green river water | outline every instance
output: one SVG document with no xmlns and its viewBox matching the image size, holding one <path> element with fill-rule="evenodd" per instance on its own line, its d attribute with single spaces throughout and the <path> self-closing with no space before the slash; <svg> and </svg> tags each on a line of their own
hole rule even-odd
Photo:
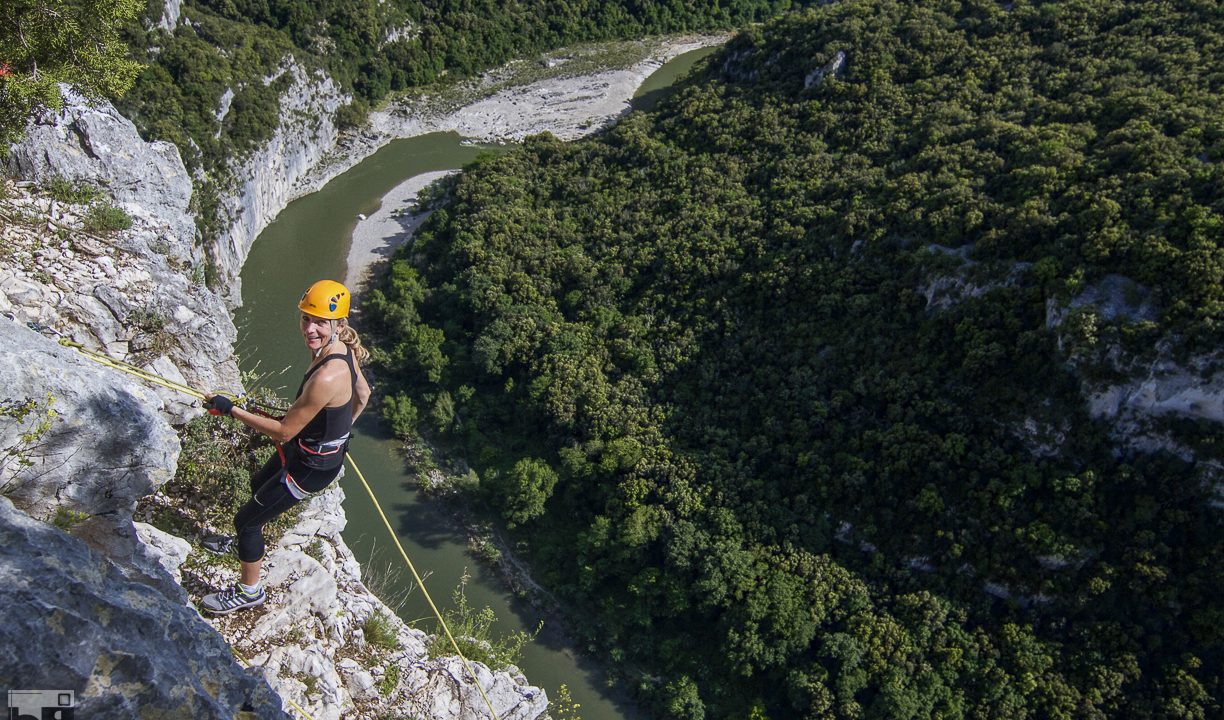
<svg viewBox="0 0 1224 720">
<path fill-rule="evenodd" d="M 264 376 L 263 384 L 278 390 L 282 397 L 291 397 L 310 359 L 298 331 L 296 302 L 307 285 L 322 277 L 343 279 L 352 231 L 359 213 L 368 215 L 378 209 L 382 195 L 406 179 L 426 172 L 462 167 L 488 148 L 465 146 L 454 133 L 437 133 L 393 142 L 312 194 L 290 204 L 257 238 L 242 271 L 242 305 L 234 318 L 239 330 L 237 349 L 244 368 Z M 425 583 L 436 602 L 446 607 L 465 570 L 471 577 L 466 589 L 469 603 L 476 608 L 491 606 L 500 620 L 495 632 L 534 631 L 542 618 L 535 609 L 507 592 L 498 578 L 467 551 L 466 532 L 442 505 L 420 495 L 399 454 L 397 445 L 369 413 L 359 421 L 350 450 L 368 479 L 418 570 L 429 575 Z M 555 697 L 560 684 L 567 684 L 584 720 L 632 719 L 642 717 L 618 686 L 610 686 L 599 660 L 574 649 L 556 623 L 547 623 L 535 641 L 524 648 L 520 665 L 529 681 Z M 348 523 L 343 536 L 365 568 L 402 565 L 372 504 L 354 476 L 342 479 Z M 705 48 L 676 57 L 646 80 L 633 106 L 652 107 L 666 88 L 714 48 Z M 437 628 L 420 590 L 413 591 L 399 614 L 431 633 Z M 391 585 L 405 590 L 413 583 L 406 568 Z"/>
</svg>

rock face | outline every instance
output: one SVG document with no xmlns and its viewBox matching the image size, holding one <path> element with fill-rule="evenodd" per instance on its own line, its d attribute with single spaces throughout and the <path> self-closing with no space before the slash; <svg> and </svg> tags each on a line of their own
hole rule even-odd
<svg viewBox="0 0 1224 720">
<path fill-rule="evenodd" d="M 173 31 L 179 20 L 181 12 L 181 0 L 165 0 L 162 15 L 156 27 L 169 32 Z"/>
<path fill-rule="evenodd" d="M 8 499 L 0 496 L 0 579 L 5 589 L 0 595 L 0 642 L 6 649 L 0 656 L 0 685 L 9 688 L 74 690 L 77 717 L 286 718 L 278 700 L 263 680 L 237 665 L 226 644 L 190 608 L 145 583 L 129 580 L 114 564 L 81 541 L 18 511 Z"/>
<path fill-rule="evenodd" d="M 1085 388 L 1090 415 L 1110 421 L 1115 436 L 1141 452 L 1169 451 L 1188 461 L 1196 459 L 1196 451 L 1175 441 L 1160 425 L 1160 419 L 1185 419 L 1224 424 L 1224 372 L 1219 371 L 1220 358 L 1218 353 L 1197 355 L 1185 360 L 1176 361 L 1162 355 L 1151 361 L 1137 366 L 1131 380 L 1115 384 L 1098 384 Z M 1218 478 L 1224 481 L 1224 472 L 1217 472 Z"/>
<path fill-rule="evenodd" d="M 0 683 L 9 688 L 74 690 L 82 716 L 113 717 L 160 711 L 167 717 L 233 717 L 246 706 L 259 709 L 253 717 L 284 717 L 267 684 L 235 664 L 225 645 L 186 603 L 187 595 L 158 561 L 163 554 L 141 543 L 130 517 L 137 498 L 163 484 L 173 472 L 179 449 L 178 436 L 158 411 L 162 404 L 155 394 L 12 321 L 0 319 L 0 344 L 12 351 L 0 355 L 0 375 L 6 406 L 52 397 L 55 412 L 44 432 L 31 432 L 40 412 L 29 414 L 24 422 L 7 415 L 0 424 L 0 447 L 6 461 L 0 476 L 0 582 L 6 590 L 0 594 L 0 641 L 6 649 L 0 661 Z M 72 531 L 75 537 L 34 518 L 47 518 Z"/>
<path fill-rule="evenodd" d="M 1168 451 L 1188 461 L 1195 460 L 1199 454 L 1175 439 L 1163 421 L 1184 420 L 1224 424 L 1224 371 L 1220 371 L 1222 357 L 1218 351 L 1188 355 L 1172 351 L 1169 337 L 1157 342 L 1150 350 L 1139 355 L 1126 351 L 1116 337 L 1114 326 L 1141 326 L 1157 320 L 1161 316 L 1150 289 L 1122 275 L 1106 275 L 1063 304 L 1047 300 L 1046 327 L 1057 333 L 1060 348 L 1069 353 L 1073 366 L 1086 365 L 1107 369 L 1103 376 L 1127 379 L 1107 381 L 1084 378 L 1083 391 L 1090 415 L 1110 422 L 1113 436 L 1133 449 L 1146 453 Z"/>
<path fill-rule="evenodd" d="M 134 125 L 106 102 L 90 104 L 68 88 L 62 88 L 65 104 L 60 112 L 48 112 L 27 127 L 25 138 L 10 150 L 9 170 L 22 178 L 43 182 L 55 177 L 88 182 L 103 188 L 130 214 L 148 219 L 151 225 L 165 225 L 167 237 L 191 250 L 196 228 L 187 208 L 193 191 L 191 179 L 174 144 L 162 141 L 147 143 L 142 140 Z"/>
<path fill-rule="evenodd" d="M 238 390 L 239 382 L 231 345 L 237 336 L 223 301 L 203 285 L 203 255 L 195 243 L 195 224 L 188 211 L 192 183 L 173 145 L 142 142 L 134 126 L 108 105 L 90 107 L 78 103 L 29 125 L 24 141 L 10 148 L 10 170 L 34 182 L 60 177 L 80 189 L 95 188 L 109 195 L 132 220 L 132 228 L 116 233 L 85 232 L 86 221 L 106 199 L 72 205 L 29 189 L 11 188 L 0 202 L 0 212 L 16 221 L 0 226 L 0 241 L 12 254 L 0 268 L 0 313 L 24 323 L 33 323 L 114 357 L 204 390 Z M 170 390 L 161 393 L 169 411 L 179 422 L 194 414 L 191 399 Z"/>
<path fill-rule="evenodd" d="M 5 494 L 32 517 L 50 518 L 58 508 L 95 515 L 129 512 L 137 500 L 171 478 L 179 450 L 178 436 L 158 411 L 163 403 L 153 392 L 12 321 L 0 319 L 0 344 L 15 352 L 0 354 L 0 383 L 9 402 L 51 399 L 56 416 L 28 454 L 26 467 L 10 462 L 1 477 Z M 7 447 L 19 443 L 18 435 L 25 431 L 28 423 L 10 422 L 0 427 L 0 441 Z"/>
<path fill-rule="evenodd" d="M 215 626 L 253 666 L 261 667 L 265 678 L 284 697 L 291 699 L 317 719 L 411 717 L 427 720 L 464 720 L 488 715 L 487 706 L 458 657 L 429 658 L 426 651 L 429 638 L 423 631 L 409 628 L 364 585 L 360 567 L 340 535 L 346 523 L 342 503 L 345 494 L 338 483 L 309 501 L 295 524 L 266 555 L 264 584 L 269 598 L 264 606 L 244 617 L 214 619 Z M 505 720 L 535 720 L 547 714 L 548 700 L 545 692 L 529 685 L 515 667 L 495 673 L 475 662 L 471 666 L 499 716 Z M 209 576 L 193 578 L 207 587 L 221 587 L 237 578 L 232 569 L 209 567 Z M 376 614 L 387 624 L 387 637 L 376 643 L 367 639 L 363 627 Z"/>
<path fill-rule="evenodd" d="M 804 89 L 810 89 L 812 86 L 821 84 L 827 77 L 840 77 L 844 70 L 847 56 L 844 51 L 838 50 L 833 59 L 826 64 L 811 71 L 805 76 L 804 85 Z"/>
<path fill-rule="evenodd" d="M 234 191 L 223 195 L 222 208 L 229 221 L 215 254 L 220 275 L 230 281 L 227 299 L 235 306 L 241 299 L 237 278 L 251 245 L 259 233 L 289 202 L 301 193 L 294 190 L 296 184 L 335 144 L 338 133 L 334 120 L 337 109 L 352 100 L 323 71 L 310 71 L 290 60 L 283 72 L 293 80 L 288 90 L 280 97 L 281 123 L 270 141 L 242 162 L 231 167 L 236 186 Z"/>
</svg>

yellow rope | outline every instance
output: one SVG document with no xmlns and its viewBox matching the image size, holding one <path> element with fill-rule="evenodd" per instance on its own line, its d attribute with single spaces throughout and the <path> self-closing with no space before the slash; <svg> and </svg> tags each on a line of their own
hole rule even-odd
<svg viewBox="0 0 1224 720">
<path fill-rule="evenodd" d="M 466 658 L 463 654 L 439 610 L 426 589 L 422 578 L 417 571 L 398 538 L 373 491 L 351 455 L 345 455 L 348 461 L 368 493 L 402 557 L 412 573 L 415 581 L 429 604 L 456 653 L 473 681 L 489 709 L 493 720 L 498 720 L 498 715 Z"/>
<path fill-rule="evenodd" d="M 151 372 L 125 362 L 113 359 L 100 352 L 87 348 L 78 343 L 65 338 L 59 340 L 60 344 L 74 349 L 89 358 L 103 365 L 134 375 L 152 383 L 193 396 L 203 401 L 206 397 L 202 392 L 182 384 L 159 376 Z"/>
<path fill-rule="evenodd" d="M 493 720 L 499 720 L 497 713 L 469 662 L 460 649 L 443 616 L 429 594 L 420 575 L 402 545 L 381 506 L 374 492 L 351 455 L 346 453 L 346 458 L 368 493 L 402 557 L 407 565 L 455 651 L 489 709 Z M 202 400 L 206 399 L 204 393 L 179 383 L 172 381 L 130 364 L 112 359 L 103 354 L 66 339 L 61 339 L 60 344 L 70 347 L 101 364 L 135 376 L 155 384 L 187 394 Z M 284 699 L 310 720 L 310 716 L 290 699 Z"/>
</svg>

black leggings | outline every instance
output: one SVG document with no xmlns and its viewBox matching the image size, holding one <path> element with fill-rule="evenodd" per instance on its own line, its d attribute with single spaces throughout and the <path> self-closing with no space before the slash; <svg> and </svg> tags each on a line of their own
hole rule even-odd
<svg viewBox="0 0 1224 720">
<path fill-rule="evenodd" d="M 238 558 L 244 562 L 254 562 L 262 559 L 265 551 L 265 544 L 262 533 L 263 526 L 300 501 L 288 491 L 282 473 L 287 467 L 289 475 L 300 488 L 311 493 L 317 492 L 327 487 L 339 474 L 340 466 L 325 470 L 312 469 L 296 461 L 298 455 L 291 450 L 292 445 L 286 444 L 286 460 L 283 464 L 278 454 L 272 456 L 264 466 L 250 477 L 252 497 L 236 514 L 234 520 L 237 536 Z"/>
</svg>

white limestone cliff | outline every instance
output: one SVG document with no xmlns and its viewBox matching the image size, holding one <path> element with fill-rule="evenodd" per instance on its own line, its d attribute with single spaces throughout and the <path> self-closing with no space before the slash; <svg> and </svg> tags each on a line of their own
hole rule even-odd
<svg viewBox="0 0 1224 720">
<path fill-rule="evenodd" d="M 271 602 L 258 617 L 258 641 L 275 645 L 277 652 L 254 653 L 254 671 L 236 662 L 228 647 L 188 604 L 201 594 L 181 571 L 191 543 L 133 519 L 137 501 L 155 492 L 174 475 L 180 443 L 171 426 L 203 412 L 189 398 L 104 367 L 55 341 L 63 337 L 182 383 L 205 389 L 240 389 L 232 345 L 236 333 L 223 300 L 203 286 L 202 259 L 188 207 L 191 183 L 173 146 L 142 142 L 132 125 L 105 103 L 94 107 L 71 101 L 63 111 L 43 117 L 9 153 L 10 170 L 25 180 L 0 180 L 0 241 L 8 255 L 0 268 L 1 355 L 0 480 L 0 567 L 12 592 L 4 594 L 4 645 L 30 649 L 0 657 L 0 683 L 7 687 L 76 687 L 79 708 L 113 716 L 160 711 L 165 717 L 286 717 L 274 692 L 318 709 L 320 717 L 364 717 L 362 707 L 411 714 L 420 706 L 447 709 L 428 718 L 468 718 L 470 685 L 449 670 L 449 661 L 424 658 L 422 633 L 399 626 L 403 652 L 381 661 L 384 675 L 392 663 L 404 663 L 393 693 L 369 696 L 376 668 L 357 662 L 362 614 L 384 607 L 361 583 L 359 567 L 339 534 L 345 522 L 337 491 L 317 499 L 268 562 Z M 546 714 L 547 697 L 516 673 L 477 668 L 507 717 L 529 720 Z M 131 228 L 115 231 L 84 229 L 94 208 L 112 203 L 132 218 Z M 55 181 L 99 196 L 80 202 L 57 200 L 39 184 Z M 302 545 L 322 539 L 326 546 L 321 564 Z M 302 693 L 304 677 L 332 694 Z"/>
</svg>

